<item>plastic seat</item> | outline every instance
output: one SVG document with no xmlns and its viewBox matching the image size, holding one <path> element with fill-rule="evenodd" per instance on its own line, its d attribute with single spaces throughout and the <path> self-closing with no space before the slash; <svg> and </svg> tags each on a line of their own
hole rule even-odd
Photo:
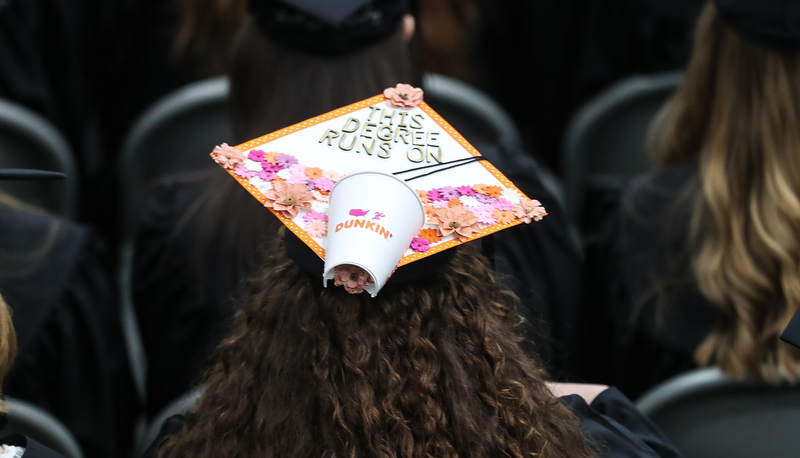
<svg viewBox="0 0 800 458">
<path fill-rule="evenodd" d="M 687 458 L 727 458 L 762 457 L 779 458 L 798 457 L 800 449 L 800 385 L 770 385 L 760 381 L 733 379 L 715 367 L 691 371 L 668 380 L 642 396 L 636 405 L 659 426 Z"/>
<path fill-rule="evenodd" d="M 159 412 L 153 419 L 147 428 L 142 440 L 139 445 L 139 453 L 135 456 L 142 456 L 149 446 L 155 441 L 164 422 L 169 418 L 175 415 L 184 414 L 192 410 L 199 399 L 205 391 L 205 387 L 201 386 L 187 393 L 176 399 Z"/>
<path fill-rule="evenodd" d="M 428 73 L 423 76 L 423 87 L 425 91 L 425 101 L 446 120 L 473 145 L 496 143 L 502 138 L 518 146 L 522 144 L 521 136 L 513 120 L 501 106 L 486 94 L 474 87 L 461 81 L 443 75 Z"/>
<path fill-rule="evenodd" d="M 69 430 L 58 420 L 48 412 L 32 404 L 13 398 L 6 398 L 7 411 L 5 424 L 0 430 L 0 437 L 16 433 L 22 434 L 58 452 L 68 458 L 83 458 L 83 453 L 77 441 Z"/>
<path fill-rule="evenodd" d="M 650 170 L 652 166 L 645 147 L 645 141 L 650 123 L 656 114 L 683 81 L 683 72 L 670 72 L 661 74 L 634 76 L 621 81 L 581 107 L 568 125 L 563 148 L 568 212 L 575 222 L 581 223 L 587 194 L 605 190 L 615 190 L 623 187 L 634 177 Z"/>
<path fill-rule="evenodd" d="M 38 114 L 18 104 L 4 99 L 0 99 L 0 168 L 32 168 L 64 172 L 68 178 L 56 182 L 36 181 L 2 182 L 2 189 L 8 194 L 25 202 L 44 209 L 54 214 L 69 218 L 75 217 L 77 209 L 78 189 L 79 178 L 73 154 L 65 139 L 51 123 Z"/>
</svg>

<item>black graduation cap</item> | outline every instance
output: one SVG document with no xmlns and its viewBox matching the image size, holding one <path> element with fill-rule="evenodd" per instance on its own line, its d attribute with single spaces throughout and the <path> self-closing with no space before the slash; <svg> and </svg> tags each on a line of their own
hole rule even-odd
<svg viewBox="0 0 800 458">
<path fill-rule="evenodd" d="M 399 25 L 402 15 L 409 11 L 409 0 L 249 0 L 249 10 L 255 21 L 266 35 L 274 41 L 288 48 L 310 54 L 326 56 L 335 56 L 351 53 L 364 48 L 385 38 Z"/>
<path fill-rule="evenodd" d="M 800 1 L 796 0 L 714 0 L 719 13 L 723 20 L 746 40 L 763 47 L 773 50 L 784 52 L 792 52 L 800 50 Z"/>
<path fill-rule="evenodd" d="M 781 340 L 794 346 L 800 348 L 800 310 L 797 311 L 786 328 L 780 337 Z"/>
<path fill-rule="evenodd" d="M 0 168 L 0 180 L 59 180 L 65 178 L 65 174 L 59 172 L 30 169 L 4 168 Z"/>
</svg>

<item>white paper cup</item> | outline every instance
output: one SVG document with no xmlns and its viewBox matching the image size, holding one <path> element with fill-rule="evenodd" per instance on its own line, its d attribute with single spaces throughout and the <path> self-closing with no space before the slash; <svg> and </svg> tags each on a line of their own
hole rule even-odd
<svg viewBox="0 0 800 458">
<path fill-rule="evenodd" d="M 330 205 L 323 280 L 325 284 L 334 277 L 334 268 L 339 265 L 348 264 L 360 267 L 370 275 L 373 283 L 365 288 L 374 298 L 386 282 L 424 224 L 425 214 L 423 205 L 417 193 L 404 181 L 392 175 L 380 172 L 365 171 L 351 174 L 341 179 L 330 192 Z"/>
</svg>

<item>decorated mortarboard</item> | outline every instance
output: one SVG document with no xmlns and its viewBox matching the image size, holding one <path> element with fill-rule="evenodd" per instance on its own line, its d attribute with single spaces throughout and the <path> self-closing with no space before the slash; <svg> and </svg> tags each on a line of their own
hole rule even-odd
<svg viewBox="0 0 800 458">
<path fill-rule="evenodd" d="M 529 199 L 437 113 L 422 100 L 422 90 L 402 84 L 379 95 L 332 111 L 233 147 L 223 144 L 214 149 L 211 156 L 324 261 L 323 282 L 332 279 L 352 292 L 368 291 L 374 297 L 397 268 L 470 241 L 519 224 L 540 220 L 546 213 L 538 201 Z"/>
<path fill-rule="evenodd" d="M 6 168 L 0 168 L 0 180 L 57 180 L 64 179 L 65 175 L 60 172 L 48 171 L 32 169 Z"/>
<path fill-rule="evenodd" d="M 364 48 L 386 37 L 397 28 L 403 15 L 409 11 L 409 0 L 249 0 L 248 4 L 251 15 L 264 33 L 277 43 L 294 50 L 311 54 L 331 56 L 351 53 Z"/>
<path fill-rule="evenodd" d="M 724 21 L 743 37 L 754 44 L 778 51 L 787 52 L 794 52 L 800 50 L 800 3 L 796 0 L 714 0 L 717 10 Z"/>
</svg>

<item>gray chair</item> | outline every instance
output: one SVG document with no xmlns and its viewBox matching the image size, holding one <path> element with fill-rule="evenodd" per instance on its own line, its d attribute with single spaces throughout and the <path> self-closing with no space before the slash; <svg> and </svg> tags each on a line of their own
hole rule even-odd
<svg viewBox="0 0 800 458">
<path fill-rule="evenodd" d="M 83 453 L 77 441 L 69 430 L 58 420 L 48 412 L 32 404 L 13 398 L 6 398 L 7 411 L 5 424 L 0 430 L 0 437 L 16 433 L 22 434 L 58 452 L 68 458 L 83 458 Z"/>
<path fill-rule="evenodd" d="M 715 367 L 691 371 L 668 380 L 642 396 L 636 405 L 657 424 L 687 458 L 744 458 L 759 457 L 784 458 L 800 456 L 800 385 L 771 385 L 758 381 L 733 379 Z"/>
<path fill-rule="evenodd" d="M 656 114 L 683 81 L 683 72 L 671 72 L 661 74 L 634 76 L 621 81 L 581 107 L 568 125 L 563 146 L 566 195 L 569 215 L 580 224 L 584 208 L 585 195 L 589 192 L 618 189 L 626 185 L 630 179 L 651 169 L 651 163 L 645 148 L 645 141 L 650 123 Z"/>
<path fill-rule="evenodd" d="M 134 456 L 142 456 L 147 449 L 157 438 L 163 423 L 169 418 L 175 415 L 184 414 L 192 410 L 199 399 L 205 390 L 205 387 L 199 387 L 183 395 L 172 402 L 159 412 L 150 423 L 138 447 L 138 453 Z"/>
<path fill-rule="evenodd" d="M 124 205 L 122 226 L 124 235 L 129 236 L 137 206 L 151 184 L 158 178 L 173 174 L 201 170 L 215 165 L 208 155 L 216 145 L 225 142 L 231 142 L 232 134 L 227 107 L 229 85 L 225 76 L 189 84 L 163 97 L 142 114 L 133 125 L 123 143 L 119 174 L 121 182 Z"/>
<path fill-rule="evenodd" d="M 27 203 L 47 210 L 54 214 L 69 218 L 75 217 L 77 211 L 78 183 L 77 169 L 73 154 L 65 139 L 51 123 L 38 114 L 20 105 L 4 99 L 0 99 L 0 168 L 32 168 L 64 172 L 67 179 L 59 181 L 35 181 L 3 182 L 1 185 L 4 192 Z"/>
</svg>

